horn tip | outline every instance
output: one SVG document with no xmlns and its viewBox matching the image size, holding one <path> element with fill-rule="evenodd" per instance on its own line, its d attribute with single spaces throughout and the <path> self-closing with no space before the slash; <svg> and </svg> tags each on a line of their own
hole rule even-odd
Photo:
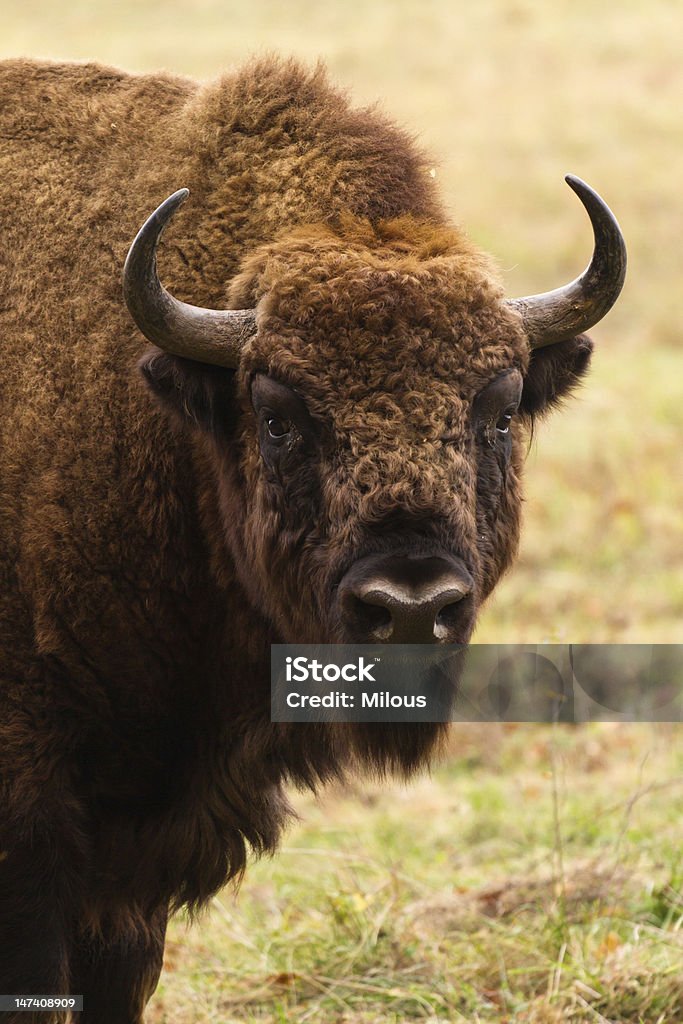
<svg viewBox="0 0 683 1024">
<path fill-rule="evenodd" d="M 142 231 L 148 226 L 156 225 L 155 229 L 160 235 L 164 228 L 177 211 L 185 202 L 189 195 L 189 190 L 186 188 L 181 188 L 173 193 L 164 200 L 150 217 Z"/>
<path fill-rule="evenodd" d="M 190 193 L 188 188 L 184 187 L 171 194 L 163 205 L 174 211 L 182 205 L 187 199 Z"/>
<path fill-rule="evenodd" d="M 584 194 L 593 192 L 593 190 L 582 178 L 570 173 L 564 175 L 564 180 L 575 193 L 580 196 Z"/>
</svg>

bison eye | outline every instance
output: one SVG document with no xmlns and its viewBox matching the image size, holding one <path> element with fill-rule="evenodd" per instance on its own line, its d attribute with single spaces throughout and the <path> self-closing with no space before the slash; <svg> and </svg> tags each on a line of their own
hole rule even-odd
<svg viewBox="0 0 683 1024">
<path fill-rule="evenodd" d="M 290 430 L 290 424 L 276 416 L 268 416 L 267 423 L 268 431 L 271 438 L 276 439 L 280 439 L 286 436 Z"/>
<path fill-rule="evenodd" d="M 504 435 L 508 434 L 513 414 L 512 412 L 507 412 L 500 416 L 495 425 L 496 431 L 500 434 Z"/>
<path fill-rule="evenodd" d="M 516 406 L 509 406 L 504 412 L 499 414 L 494 419 L 495 414 L 489 419 L 484 429 L 484 435 L 486 442 L 490 448 L 494 449 L 498 440 L 501 440 L 501 443 L 506 444 L 510 434 L 510 425 L 517 410 Z"/>
</svg>

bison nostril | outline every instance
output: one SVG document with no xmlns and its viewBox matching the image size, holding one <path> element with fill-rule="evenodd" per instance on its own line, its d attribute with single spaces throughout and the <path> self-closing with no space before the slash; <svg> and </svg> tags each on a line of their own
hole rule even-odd
<svg viewBox="0 0 683 1024">
<path fill-rule="evenodd" d="M 462 594 L 447 604 L 438 611 L 435 618 L 434 629 L 434 634 L 437 639 L 448 639 L 457 627 L 463 616 L 463 606 L 461 602 L 468 594 Z"/>
<path fill-rule="evenodd" d="M 370 603 L 354 596 L 353 605 L 353 614 L 359 626 L 373 639 L 382 640 L 389 638 L 393 628 L 393 622 L 390 610 L 383 605 Z"/>
</svg>

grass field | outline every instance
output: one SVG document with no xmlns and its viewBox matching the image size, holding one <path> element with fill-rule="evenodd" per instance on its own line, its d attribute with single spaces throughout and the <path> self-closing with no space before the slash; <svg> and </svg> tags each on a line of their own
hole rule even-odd
<svg viewBox="0 0 683 1024">
<path fill-rule="evenodd" d="M 207 79 L 264 49 L 323 59 L 360 104 L 377 100 L 427 146 L 455 219 L 500 260 L 511 295 L 553 287 L 581 270 L 591 248 L 586 218 L 562 179 L 571 170 L 599 189 L 619 216 L 629 249 L 630 271 L 621 301 L 594 333 L 597 349 L 591 381 L 574 403 L 539 429 L 528 459 L 526 521 L 521 557 L 480 621 L 478 641 L 683 642 L 683 352 L 680 304 L 683 275 L 683 117 L 683 10 L 677 0 L 624 0 L 617 5 L 577 0 L 484 0 L 466 5 L 444 0 L 255 1 L 215 0 L 73 0 L 68 4 L 14 0 L 3 7 L 0 54 L 100 60 L 140 71 L 161 67 Z M 492 725 L 455 731 L 450 756 L 434 774 L 407 788 L 367 783 L 296 802 L 303 817 L 280 857 L 251 868 L 237 902 L 226 892 L 200 927 L 172 926 L 163 981 L 149 1012 L 153 1024 L 256 1022 L 387 1024 L 413 1018 L 431 1021 L 621 1022 L 675 1024 L 683 1019 L 682 768 L 680 727 L 498 728 Z"/>
<path fill-rule="evenodd" d="M 683 1019 L 683 904 L 681 896 L 681 814 L 683 810 L 683 761 L 672 728 L 595 726 L 578 729 L 492 726 L 454 729 L 450 757 L 434 774 L 407 787 L 364 785 L 296 801 L 305 821 L 294 828 L 278 858 L 253 866 L 237 899 L 228 891 L 217 900 L 206 923 L 188 930 L 180 920 L 172 929 L 161 986 L 149 1012 L 152 1024 L 295 1022 L 370 1024 L 408 1020 L 558 1023 L 562 1021 L 676 1023 Z"/>
</svg>

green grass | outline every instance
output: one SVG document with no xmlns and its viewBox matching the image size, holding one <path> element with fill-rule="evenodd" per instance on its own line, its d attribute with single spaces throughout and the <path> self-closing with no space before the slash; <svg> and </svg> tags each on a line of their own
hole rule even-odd
<svg viewBox="0 0 683 1024">
<path fill-rule="evenodd" d="M 563 1021 L 675 1022 L 683 1018 L 683 917 L 680 819 L 683 811 L 683 757 L 673 741 L 679 733 L 670 727 L 590 726 L 583 729 L 491 726 L 454 729 L 449 759 L 433 775 L 410 786 L 355 785 L 330 793 L 318 803 L 309 797 L 296 800 L 304 820 L 292 829 L 279 857 L 252 866 L 238 898 L 226 891 L 200 926 L 189 930 L 181 919 L 172 925 L 162 983 L 149 1011 L 152 1024 L 307 1021 L 355 1024 L 409 1020 L 481 1022 L 526 1021 L 546 1024 Z"/>
<path fill-rule="evenodd" d="M 597 348 L 591 380 L 577 400 L 540 427 L 528 458 L 525 527 L 520 559 L 483 614 L 478 641 L 683 642 L 683 352 L 680 304 L 683 273 L 682 9 L 678 0 L 624 0 L 618 5 L 576 0 L 485 0 L 464 5 L 447 0 L 349 0 L 340 2 L 193 0 L 52 3 L 24 0 L 4 7 L 0 54 L 101 60 L 139 71 L 161 67 L 209 79 L 255 52 L 271 49 L 325 61 L 360 104 L 379 99 L 433 153 L 436 172 L 455 219 L 500 260 L 510 295 L 551 288 L 580 271 L 591 249 L 586 217 L 561 178 L 570 170 L 600 189 L 620 219 L 629 247 L 629 275 L 621 301 L 594 333 Z M 171 927 L 164 975 L 148 1015 L 152 1024 L 227 1024 L 231 1022 L 383 1024 L 408 1020 L 554 1024 L 564 1021 L 674 1024 L 682 1019 L 681 728 L 613 727 L 497 729 L 459 728 L 447 763 L 409 788 L 365 784 L 297 801 L 302 817 L 278 858 L 252 866 L 237 901 L 226 891 L 200 926 L 188 931 L 180 920 Z"/>
</svg>

